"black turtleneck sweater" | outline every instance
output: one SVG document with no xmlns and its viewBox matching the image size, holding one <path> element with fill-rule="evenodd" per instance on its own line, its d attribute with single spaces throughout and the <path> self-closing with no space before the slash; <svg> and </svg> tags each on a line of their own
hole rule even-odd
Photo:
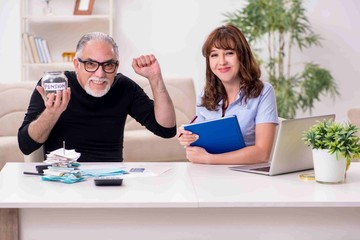
<svg viewBox="0 0 360 240">
<path fill-rule="evenodd" d="M 78 162 L 117 162 L 123 160 L 123 145 L 124 129 L 126 118 L 128 114 L 153 133 L 164 138 L 169 138 L 175 136 L 176 132 L 176 125 L 172 128 L 165 128 L 158 124 L 155 118 L 153 101 L 149 98 L 140 86 L 130 79 L 120 73 L 116 75 L 114 83 L 107 94 L 99 98 L 88 95 L 78 82 L 75 72 L 64 72 L 68 79 L 68 84 L 71 89 L 71 98 L 66 110 L 62 114 L 50 134 L 44 145 L 45 154 L 49 152 L 62 147 L 63 140 L 66 142 L 66 149 L 73 149 L 82 154 Z M 45 107 L 43 100 L 35 88 L 32 95 L 28 109 L 23 122 L 18 132 L 18 138 L 19 146 L 22 152 L 27 155 L 39 148 L 42 144 L 36 142 L 29 136 L 28 131 L 29 124 L 33 121 L 44 111 Z M 40 86 L 41 81 L 37 82 Z"/>
</svg>

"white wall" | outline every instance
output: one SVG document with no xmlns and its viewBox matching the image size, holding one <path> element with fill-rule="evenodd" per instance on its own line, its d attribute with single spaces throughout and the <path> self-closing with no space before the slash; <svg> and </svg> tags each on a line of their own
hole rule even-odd
<svg viewBox="0 0 360 240">
<path fill-rule="evenodd" d="M 315 32 L 320 34 L 324 39 L 322 48 L 315 48 L 308 50 L 301 55 L 307 61 L 313 61 L 330 70 L 338 85 L 341 96 L 335 102 L 328 98 L 322 98 L 322 101 L 317 103 L 313 115 L 332 112 L 337 113 L 337 120 L 346 120 L 346 109 L 356 106 L 360 107 L 360 96 L 359 92 L 360 86 L 360 29 L 358 23 L 360 19 L 360 1 L 354 0 L 345 0 L 341 1 L 333 0 L 319 0 L 317 1 L 309 1 L 308 7 L 309 19 L 313 27 Z"/>
<path fill-rule="evenodd" d="M 171 0 L 115 0 L 115 12 L 114 36 L 119 44 L 121 65 L 120 70 L 126 75 L 134 78 L 135 74 L 131 68 L 131 59 L 142 54 L 154 53 L 160 61 L 164 77 L 193 77 L 197 91 L 203 86 L 204 74 L 204 59 L 201 53 L 201 47 L 208 33 L 216 27 L 222 24 L 225 19 L 223 13 L 239 8 L 244 5 L 244 0 L 183 0 L 179 1 Z M 314 31 L 323 37 L 323 48 L 314 47 L 296 55 L 299 62 L 312 61 L 330 70 L 338 85 L 341 96 L 334 101 L 323 97 L 321 102 L 316 104 L 313 115 L 329 113 L 337 113 L 337 120 L 346 120 L 346 110 L 353 106 L 360 106 L 360 97 L 357 92 L 360 87 L 360 33 L 358 25 L 360 18 L 360 0 L 314 0 L 305 1 L 309 19 Z M 20 0 L 0 0 L 0 71 L 2 76 L 0 82 L 20 80 Z M 298 117 L 311 115 L 311 114 L 299 112 Z"/>
<path fill-rule="evenodd" d="M 21 77 L 20 65 L 21 63 L 20 51 L 21 47 L 20 43 L 21 41 L 21 35 L 20 31 L 21 27 L 20 12 L 20 0 L 0 0 L 0 83 L 2 82 L 19 81 Z"/>
<path fill-rule="evenodd" d="M 196 88 L 199 89 L 203 86 L 204 72 L 204 59 L 201 53 L 201 48 L 204 41 L 208 34 L 216 27 L 222 24 L 225 19 L 222 14 L 226 12 L 240 7 L 243 1 L 239 0 L 224 0 L 220 1 L 198 0 L 184 0 L 180 1 L 168 0 L 158 0 L 154 1 L 140 0 L 121 0 L 116 3 L 118 16 L 115 27 L 115 36 L 119 44 L 121 59 L 121 69 L 126 75 L 135 76 L 131 67 L 132 58 L 142 54 L 150 53 L 154 53 L 160 62 L 162 67 L 163 75 L 169 77 L 179 77 L 188 76 L 193 77 L 196 82 Z"/>
</svg>

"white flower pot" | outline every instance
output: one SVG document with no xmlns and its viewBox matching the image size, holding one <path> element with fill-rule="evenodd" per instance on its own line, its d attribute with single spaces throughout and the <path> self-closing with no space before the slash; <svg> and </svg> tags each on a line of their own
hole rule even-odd
<svg viewBox="0 0 360 240">
<path fill-rule="evenodd" d="M 315 181 L 322 183 L 343 183 L 345 180 L 346 164 L 346 160 L 344 156 L 339 156 L 337 160 L 336 154 L 329 154 L 327 149 L 323 149 L 319 150 L 319 149 L 312 149 L 313 158 L 315 175 Z"/>
</svg>

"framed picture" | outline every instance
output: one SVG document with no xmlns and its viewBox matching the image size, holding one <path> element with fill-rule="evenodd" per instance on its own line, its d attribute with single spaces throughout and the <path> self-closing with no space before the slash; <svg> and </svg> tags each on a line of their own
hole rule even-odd
<svg viewBox="0 0 360 240">
<path fill-rule="evenodd" d="M 94 2 L 96 0 L 76 0 L 74 11 L 74 15 L 88 15 L 92 14 Z"/>
</svg>

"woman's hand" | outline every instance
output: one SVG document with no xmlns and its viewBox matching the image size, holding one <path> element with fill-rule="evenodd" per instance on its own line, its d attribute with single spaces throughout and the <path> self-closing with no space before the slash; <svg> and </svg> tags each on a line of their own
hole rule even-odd
<svg viewBox="0 0 360 240">
<path fill-rule="evenodd" d="M 186 158 L 190 161 L 194 163 L 196 163 L 209 164 L 211 155 L 203 148 L 195 146 L 191 146 L 189 145 L 199 139 L 199 135 L 193 133 L 184 129 L 182 125 L 181 127 L 178 128 L 179 137 L 178 138 L 179 142 L 186 150 Z"/>
<path fill-rule="evenodd" d="M 186 147 L 186 158 L 193 163 L 207 164 L 211 164 L 211 158 L 212 154 L 209 154 L 204 148 L 193 146 L 188 146 L 190 147 Z"/>
<path fill-rule="evenodd" d="M 178 138 L 180 145 L 184 146 L 184 148 L 188 146 L 192 143 L 196 141 L 200 137 L 196 134 L 193 134 L 193 133 L 184 129 L 183 126 L 180 126 L 178 129 L 179 136 Z"/>
</svg>

